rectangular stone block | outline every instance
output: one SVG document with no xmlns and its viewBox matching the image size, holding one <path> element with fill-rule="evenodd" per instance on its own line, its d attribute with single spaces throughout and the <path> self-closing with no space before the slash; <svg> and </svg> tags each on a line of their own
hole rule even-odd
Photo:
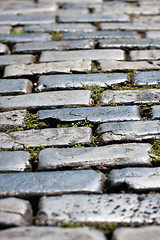
<svg viewBox="0 0 160 240">
<path fill-rule="evenodd" d="M 9 47 L 8 49 L 7 45 L 0 43 L 0 54 L 9 54 L 10 52 Z"/>
<path fill-rule="evenodd" d="M 0 69 L 1 69 L 9 65 L 16 64 L 14 65 L 18 64 L 16 65 L 21 64 L 30 64 L 34 62 L 35 61 L 35 57 L 32 55 L 20 55 L 16 54 L 18 55 L 6 55 L 0 56 Z"/>
<path fill-rule="evenodd" d="M 5 199 L 0 199 L 0 213 L 1 211 L 0 218 L 0 225 L 4 227 L 17 226 L 24 226 L 31 225 L 32 223 L 32 209 L 30 204 L 29 201 L 24 200 L 16 198 L 3 198 Z"/>
<path fill-rule="evenodd" d="M 0 141 L 1 139 L 0 147 L 8 149 L 11 148 L 22 149 L 28 146 L 28 147 L 32 147 L 47 146 L 47 147 L 52 146 L 58 147 L 63 146 L 73 146 L 76 144 L 81 143 L 85 143 L 86 145 L 90 145 L 92 141 L 92 132 L 90 128 L 88 127 L 72 127 L 68 128 L 50 128 L 39 130 L 31 130 L 12 132 L 7 134 L 5 133 L 0 133 Z"/>
<path fill-rule="evenodd" d="M 14 152 L 8 151 L 4 151 L 0 152 L 0 172 L 22 172 L 26 171 L 31 170 L 31 166 L 29 160 L 30 154 L 28 152 L 22 151 L 12 151 Z"/>
<path fill-rule="evenodd" d="M 147 39 L 148 38 L 155 39 L 159 39 L 160 37 L 160 31 L 148 31 L 146 34 Z"/>
<path fill-rule="evenodd" d="M 55 24 L 47 24 L 29 25 L 24 27 L 24 30 L 30 32 L 74 32 L 74 33 L 78 31 L 87 32 L 91 32 L 95 30 L 95 28 L 92 24 L 86 23 L 71 23 L 67 24 L 63 23 L 64 24 L 59 23 Z M 159 28 L 160 30 L 160 27 Z"/>
<path fill-rule="evenodd" d="M 151 111 L 152 115 L 152 119 L 160 119 L 160 106 L 158 105 L 156 106 L 152 106 L 152 113 Z"/>
<path fill-rule="evenodd" d="M 93 194 L 89 195 L 79 195 L 81 194 L 74 195 L 70 194 L 70 195 L 57 196 L 53 197 L 42 197 L 39 206 L 39 212 L 37 216 L 36 225 L 55 225 L 59 223 L 73 223 L 77 222 L 82 223 L 110 223 L 131 224 L 141 225 L 144 224 L 160 224 L 160 194 L 139 195 L 135 194 L 109 194 L 97 195 Z"/>
<path fill-rule="evenodd" d="M 116 188 L 114 187 L 119 186 L 119 189 L 125 183 L 128 188 L 138 192 L 155 191 L 160 191 L 160 167 L 155 167 L 157 168 L 128 168 L 112 170 L 109 175 L 109 179 L 110 187 L 112 188 Z"/>
<path fill-rule="evenodd" d="M 132 51 L 131 50 L 130 55 L 131 60 L 159 60 L 159 53 L 160 51 L 158 50 L 137 50 L 139 51 L 134 50 L 136 51 Z"/>
<path fill-rule="evenodd" d="M 19 96 L 6 96 L 0 97 L 0 109 L 5 110 L 10 109 L 21 109 L 28 108 L 32 109 L 39 108 L 44 108 L 48 107 L 61 106 L 89 106 L 90 104 L 91 91 L 87 90 L 73 90 L 71 91 L 61 91 L 49 92 L 28 94 Z"/>
<path fill-rule="evenodd" d="M 158 70 L 157 72 L 153 71 L 149 71 L 147 72 L 139 72 L 135 73 L 134 78 L 134 85 L 138 86 L 153 85 L 158 85 L 160 82 L 160 73 Z"/>
<path fill-rule="evenodd" d="M 33 85 L 31 81 L 27 79 L 0 79 L 0 95 L 15 95 L 24 94 L 28 94 L 32 92 Z"/>
<path fill-rule="evenodd" d="M 14 111 L 10 111 L 0 112 L 0 128 L 4 127 L 8 128 L 12 128 L 16 126 L 22 126 L 22 125 L 27 114 L 27 111 L 25 110 L 16 110 Z"/>
<path fill-rule="evenodd" d="M 62 38 L 63 39 L 68 40 L 85 39 L 117 39 L 122 38 L 126 39 L 131 38 L 135 39 L 139 38 L 139 35 L 135 32 L 113 31 L 98 31 L 86 32 L 78 31 L 74 33 L 70 32 L 63 33 Z"/>
<path fill-rule="evenodd" d="M 60 15 L 59 18 L 59 22 L 62 23 L 71 23 L 75 22 L 80 23 L 84 23 L 101 22 L 129 22 L 129 16 L 124 14 L 93 14 L 95 13 L 89 14 L 89 13 L 87 14 L 71 14 L 67 16 L 68 15 Z"/>
<path fill-rule="evenodd" d="M 51 41 L 52 37 L 50 34 L 46 33 L 26 33 L 22 34 L 18 34 L 4 35 L 0 36 L 0 41 L 6 43 L 10 43 L 15 44 L 13 43 L 29 42 L 34 42 L 41 41 L 39 42 L 47 41 Z"/>
<path fill-rule="evenodd" d="M 25 227 L 13 228 L 5 230 L 0 231 L 0 237 L 1 239 L 10 240 L 17 240 L 17 238 L 21 239 L 24 238 L 27 240 L 34 240 L 36 239 L 43 240 L 45 235 L 47 239 L 63 239 L 68 240 L 75 239 L 92 240 L 104 240 L 106 239 L 104 235 L 99 231 L 89 228 L 85 227 L 81 228 L 68 228 L 48 227 L 38 227 L 32 226 L 30 227 Z"/>
<path fill-rule="evenodd" d="M 133 141 L 141 141 L 146 140 L 159 139 L 160 129 L 159 121 L 130 121 L 128 122 L 118 122 L 104 123 L 99 126 L 97 130 L 97 133 L 101 136 L 99 140 L 106 143 L 113 142 L 122 142 L 122 141 L 126 142 Z"/>
<path fill-rule="evenodd" d="M 95 166 L 105 166 L 110 168 L 138 166 L 151 166 L 149 154 L 151 151 L 151 145 L 147 144 L 138 144 L 133 143 L 129 144 L 123 144 L 98 147 L 71 148 L 62 149 L 58 148 L 49 148 L 45 149 L 40 152 L 38 168 L 40 171 L 57 169 L 69 167 L 67 168 L 87 168 Z"/>
<path fill-rule="evenodd" d="M 71 89 L 73 88 L 84 89 L 84 86 L 93 86 L 95 85 L 100 86 L 106 88 L 112 85 L 128 82 L 127 75 L 123 73 L 113 73 L 109 74 L 97 73 L 99 74 L 93 73 L 95 74 L 74 74 L 70 75 L 68 74 L 58 75 L 54 75 L 40 76 L 39 80 L 38 81 L 37 91 L 48 91 L 60 89 Z"/>
<path fill-rule="evenodd" d="M 70 108 L 51 110 L 42 110 L 38 112 L 39 116 L 38 118 L 40 121 L 44 121 L 48 119 L 52 120 L 65 122 L 82 121 L 86 121 L 96 123 L 105 122 L 118 121 L 141 120 L 139 108 L 136 106 L 118 106 L 114 107 L 106 107 L 82 108 Z"/>
<path fill-rule="evenodd" d="M 78 170 L 76 171 L 72 171 L 50 172 L 39 172 L 17 173 L 8 173 L 10 174 L 4 173 L 0 174 L 0 186 L 1 184 L 0 192 L 0 196 L 3 197 L 16 196 L 21 197 L 25 197 L 29 198 L 30 197 L 53 195 L 59 195 L 69 193 L 102 193 L 105 181 L 105 176 L 101 173 L 91 170 Z"/>
<path fill-rule="evenodd" d="M 44 51 L 51 50 L 56 50 L 60 51 L 69 50 L 73 50 L 78 49 L 76 50 L 83 49 L 93 49 L 94 47 L 94 41 L 92 40 L 77 40 L 73 41 L 60 41 L 42 42 L 34 42 L 28 43 L 16 44 L 13 51 L 15 53 L 32 53 Z"/>
<path fill-rule="evenodd" d="M 110 71 L 108 72 L 117 71 L 125 71 L 142 70 L 160 70 L 160 61 L 132 61 L 134 62 L 128 61 L 117 61 L 113 59 L 109 60 L 99 60 L 100 66 L 102 71 Z"/>
<path fill-rule="evenodd" d="M 11 26 L 0 26 L 0 35 L 9 34 L 10 34 L 11 30 Z"/>
<path fill-rule="evenodd" d="M 17 65 L 11 65 L 6 67 L 4 73 L 4 77 L 12 77 L 27 76 L 39 74 L 44 74 L 63 73 L 82 72 L 86 72 L 91 71 L 91 61 L 66 61 L 64 62 L 57 62 L 43 63 L 27 65 L 23 64 Z"/>
<path fill-rule="evenodd" d="M 64 61 L 68 61 L 68 59 L 72 59 L 72 61 L 77 61 L 77 60 L 81 61 L 86 60 L 94 60 L 105 59 L 109 59 L 124 60 L 125 56 L 124 55 L 124 51 L 122 50 L 117 50 L 111 49 L 113 50 L 90 50 L 72 51 L 59 51 L 61 52 L 53 51 L 46 51 L 42 52 L 40 59 L 40 62 L 53 62 Z"/>
<path fill-rule="evenodd" d="M 99 103 L 103 105 L 108 105 L 112 103 L 120 104 L 121 103 L 133 104 L 150 103 L 158 103 L 160 98 L 160 90 L 158 89 L 144 89 L 140 90 L 118 90 L 113 91 L 109 90 L 110 91 L 105 91 L 99 95 Z"/>
<path fill-rule="evenodd" d="M 141 31 L 156 30 L 160 30 L 160 25 L 158 23 L 154 23 L 154 25 L 151 21 L 150 23 L 101 23 L 100 25 L 100 29 L 105 31 L 110 30 L 114 30 L 131 31 Z"/>
</svg>

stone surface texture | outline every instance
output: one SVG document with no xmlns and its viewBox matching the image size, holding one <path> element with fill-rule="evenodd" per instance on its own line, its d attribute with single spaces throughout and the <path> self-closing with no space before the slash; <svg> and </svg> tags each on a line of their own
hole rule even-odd
<svg viewBox="0 0 160 240">
<path fill-rule="evenodd" d="M 22 126 L 22 125 L 24 122 L 24 120 L 27 114 L 27 111 L 25 110 L 14 110 L 16 111 L 12 111 L 0 112 L 0 127 L 3 127 L 10 128 L 18 126 Z"/>
</svg>

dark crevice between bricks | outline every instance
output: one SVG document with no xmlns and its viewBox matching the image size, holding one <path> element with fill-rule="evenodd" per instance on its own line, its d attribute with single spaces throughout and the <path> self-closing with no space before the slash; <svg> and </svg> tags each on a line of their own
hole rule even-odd
<svg viewBox="0 0 160 240">
<path fill-rule="evenodd" d="M 32 222 L 33 220 L 33 225 L 35 225 L 36 217 L 38 212 L 38 208 L 40 199 L 40 197 L 37 197 L 33 196 L 34 198 L 29 199 L 30 203 L 32 207 L 33 217 Z"/>
<path fill-rule="evenodd" d="M 140 109 L 140 113 L 143 120 L 151 120 L 152 118 L 152 105 L 154 104 L 150 103 L 148 104 L 143 104 L 139 105 Z"/>
<path fill-rule="evenodd" d="M 126 49 L 125 52 L 125 61 L 131 61 L 130 54 L 129 55 L 129 50 Z"/>
</svg>

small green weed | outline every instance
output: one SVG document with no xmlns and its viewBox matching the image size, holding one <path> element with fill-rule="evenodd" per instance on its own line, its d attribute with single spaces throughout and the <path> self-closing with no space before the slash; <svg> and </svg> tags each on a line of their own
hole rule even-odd
<svg viewBox="0 0 160 240">
<path fill-rule="evenodd" d="M 26 146 L 24 150 L 25 151 L 29 152 L 30 154 L 30 162 L 33 164 L 37 164 L 38 162 L 38 157 L 39 153 L 43 148 L 44 150 L 44 146 L 36 147 L 30 147 Z"/>
<path fill-rule="evenodd" d="M 160 139 L 159 141 L 155 141 L 152 146 L 153 149 L 151 154 L 149 154 L 151 158 L 153 163 L 157 163 L 160 164 Z"/>
<path fill-rule="evenodd" d="M 105 89 L 103 87 L 96 85 L 92 86 L 84 85 L 82 83 L 82 87 L 87 90 L 91 90 L 92 92 L 91 96 L 94 101 L 94 104 L 96 104 L 99 98 L 99 96 Z"/>
<path fill-rule="evenodd" d="M 59 32 L 53 32 L 52 35 L 52 41 L 61 41 L 62 39 L 62 34 Z"/>
<path fill-rule="evenodd" d="M 140 111 L 141 115 L 144 120 L 149 119 L 152 117 L 151 110 L 152 103 L 150 104 L 142 104 L 138 107 L 140 107 Z"/>
<path fill-rule="evenodd" d="M 12 35 L 17 34 L 24 34 L 29 32 L 22 30 L 17 30 L 13 29 L 11 32 Z"/>
<path fill-rule="evenodd" d="M 66 124 L 57 124 L 57 128 L 61 128 L 74 127 L 88 127 L 93 128 L 94 126 L 90 123 L 87 121 L 80 121 L 76 123 L 74 123 L 74 122 Z"/>
</svg>

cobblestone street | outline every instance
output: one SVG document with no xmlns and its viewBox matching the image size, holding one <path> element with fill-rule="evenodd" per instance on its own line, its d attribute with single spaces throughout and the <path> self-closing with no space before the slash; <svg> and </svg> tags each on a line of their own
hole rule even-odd
<svg viewBox="0 0 160 240">
<path fill-rule="evenodd" d="M 0 239 L 9 240 L 129 240 L 160 240 L 160 235 L 160 56 L 160 0 L 154 0 L 22 0 L 0 0 Z"/>
</svg>

